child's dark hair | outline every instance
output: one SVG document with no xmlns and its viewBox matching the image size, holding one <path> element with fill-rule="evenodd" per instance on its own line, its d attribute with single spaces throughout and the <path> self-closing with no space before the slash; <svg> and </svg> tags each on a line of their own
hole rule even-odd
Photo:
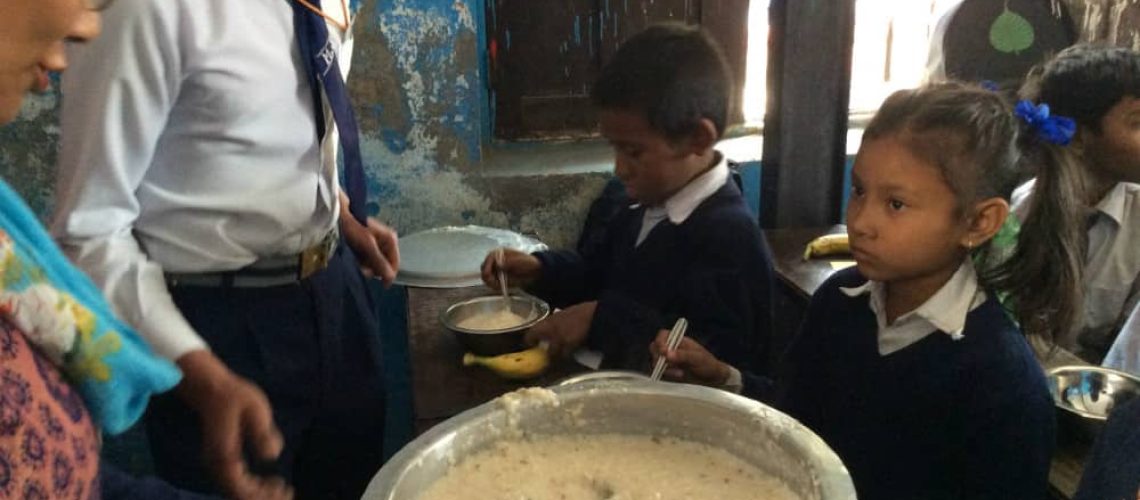
<svg viewBox="0 0 1140 500">
<path fill-rule="evenodd" d="M 863 139 L 868 141 L 890 136 L 899 138 L 915 156 L 939 168 L 945 180 L 957 197 L 959 210 L 965 216 L 965 210 L 977 201 L 997 197 L 1008 199 L 1018 180 L 1017 122 L 1008 103 L 995 93 L 973 86 L 952 82 L 945 82 L 896 92 L 886 99 L 864 132 Z"/>
<path fill-rule="evenodd" d="M 732 86 L 729 68 L 721 49 L 703 29 L 675 23 L 667 23 L 652 26 L 626 40 L 603 69 L 592 90 L 592 103 L 603 109 L 619 109 L 643 113 L 651 127 L 671 141 L 677 141 L 692 133 L 703 119 L 709 119 L 715 125 L 718 136 L 723 136 L 732 104 Z"/>
<path fill-rule="evenodd" d="M 1021 126 L 1010 105 L 1001 95 L 976 86 L 947 81 L 894 93 L 885 101 L 864 133 L 864 141 L 890 136 L 898 138 L 916 157 L 939 168 L 945 180 L 957 197 L 960 215 L 968 218 L 970 207 L 977 202 L 995 197 L 1008 200 L 1021 177 Z M 979 269 L 979 280 L 983 286 L 1008 298 L 1007 304 L 1027 335 L 1037 335 L 1052 340 L 1061 325 L 1071 324 L 1079 311 L 1080 295 L 1073 292 L 1074 261 L 1064 248 L 1019 246 L 1014 257 L 1006 260 L 988 241 L 973 250 L 983 264 Z M 1060 235 L 1045 227 L 1046 239 L 1057 239 Z"/>
<path fill-rule="evenodd" d="M 1087 206 L 1097 200 L 1088 200 L 1089 170 L 1077 144 L 1061 145 L 1045 140 L 1027 129 L 1019 141 L 1025 170 L 1036 179 L 1019 235 L 1015 252 L 992 272 L 997 283 L 1012 294 L 1017 309 L 1027 313 L 1019 316 L 1024 332 L 1040 334 L 1051 341 L 1061 340 L 1073 332 L 1082 315 L 1084 254 L 1087 243 L 1086 226 Z M 1111 108 L 1127 96 L 1140 96 L 1140 54 L 1128 49 L 1077 44 L 1064 50 L 1049 61 L 1031 71 L 1020 92 L 1020 97 L 1036 104 L 1047 104 L 1052 114 L 1073 119 L 1077 125 L 1077 134 L 1100 133 L 1102 120 Z"/>
<path fill-rule="evenodd" d="M 1037 103 L 1048 103 L 1053 114 L 1069 117 L 1077 122 L 1078 128 L 1100 133 L 1102 120 L 1108 111 L 1125 97 L 1140 97 L 1140 53 L 1125 48 L 1091 45 L 1084 44 L 1066 48 L 1050 60 L 1031 71 L 1021 91 L 1021 97 Z"/>
</svg>

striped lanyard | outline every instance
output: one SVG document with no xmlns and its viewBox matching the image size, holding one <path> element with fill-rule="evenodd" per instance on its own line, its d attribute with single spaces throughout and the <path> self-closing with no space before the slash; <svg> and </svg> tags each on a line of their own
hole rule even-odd
<svg viewBox="0 0 1140 500">
<path fill-rule="evenodd" d="M 304 7 L 317 14 L 346 33 L 349 31 L 351 15 L 347 4 L 347 0 L 341 0 L 342 12 L 344 16 L 344 23 L 324 12 L 322 8 L 317 6 L 306 0 L 297 0 L 297 2 L 304 6 Z"/>
<path fill-rule="evenodd" d="M 344 178 L 344 191 L 350 200 L 349 209 L 353 216 L 362 224 L 367 224 L 366 206 L 367 200 L 367 190 L 359 139 L 359 130 L 338 61 L 338 46 L 329 37 L 326 15 L 317 8 L 308 7 L 308 0 L 300 0 L 292 4 L 294 12 L 294 26 L 304 71 L 310 84 L 315 114 L 316 135 L 320 142 L 326 137 L 323 93 L 339 134 L 339 146 L 343 152 Z M 320 6 L 320 0 L 316 0 L 316 5 Z"/>
</svg>

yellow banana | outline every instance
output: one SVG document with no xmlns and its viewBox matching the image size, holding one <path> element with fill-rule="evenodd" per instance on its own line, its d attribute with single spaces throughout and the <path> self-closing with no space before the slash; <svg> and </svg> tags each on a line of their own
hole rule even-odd
<svg viewBox="0 0 1140 500">
<path fill-rule="evenodd" d="M 486 367 L 501 377 L 514 380 L 521 380 L 534 378 L 544 373 L 549 365 L 549 355 L 545 348 L 539 346 L 523 351 L 488 357 L 480 356 L 470 353 L 466 353 L 463 358 L 463 366 L 469 366 L 478 365 Z"/>
<path fill-rule="evenodd" d="M 803 259 L 808 260 L 814 257 L 850 253 L 849 239 L 847 234 L 833 234 L 819 237 L 810 242 L 806 247 L 804 252 Z"/>
</svg>

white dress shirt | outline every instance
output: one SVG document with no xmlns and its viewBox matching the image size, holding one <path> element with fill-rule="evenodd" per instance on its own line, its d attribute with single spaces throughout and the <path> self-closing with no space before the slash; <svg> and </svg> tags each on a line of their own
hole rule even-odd
<svg viewBox="0 0 1140 500">
<path fill-rule="evenodd" d="M 887 356 L 914 344 L 936 332 L 941 332 L 956 340 L 962 339 L 968 314 L 985 302 L 987 295 L 979 285 L 974 265 L 970 259 L 965 259 L 948 281 L 933 295 L 916 309 L 900 316 L 893 322 L 888 322 L 885 306 L 885 287 L 883 283 L 869 280 L 861 286 L 849 288 L 840 287 L 840 291 L 851 298 L 869 294 L 868 304 L 877 321 L 877 339 L 878 351 L 881 356 Z M 742 374 L 734 367 L 730 367 L 729 376 L 722 388 L 731 392 L 740 393 L 743 389 Z"/>
<path fill-rule="evenodd" d="M 1102 366 L 1126 372 L 1136 376 L 1140 377 L 1140 303 L 1132 311 L 1120 332 L 1111 347 L 1102 363 Z"/>
<path fill-rule="evenodd" d="M 1088 232 L 1088 249 L 1085 261 L 1083 317 L 1076 331 L 1059 342 L 1062 348 L 1080 351 L 1077 339 L 1091 340 L 1093 344 L 1110 344 L 1116 329 L 1127 312 L 1123 310 L 1140 272 L 1140 190 L 1140 184 L 1117 183 L 1097 205 Z M 1033 180 L 1016 189 L 1012 197 L 1014 213 L 1023 221 L 1029 208 L 1029 197 L 1033 190 Z M 1103 355 L 1103 352 L 1090 354 Z"/>
<path fill-rule="evenodd" d="M 660 205 L 646 208 L 638 237 L 634 246 L 639 246 L 655 226 L 666 219 L 675 225 L 683 223 L 699 205 L 718 191 L 727 182 L 729 175 L 727 160 L 721 153 L 717 152 L 718 162 L 714 167 L 694 178 L 680 190 Z"/>
<path fill-rule="evenodd" d="M 62 76 L 61 149 L 53 234 L 70 257 L 100 285 L 120 315 L 138 329 L 159 354 L 171 359 L 206 346 L 173 304 L 163 272 L 187 273 L 236 270 L 261 258 L 293 254 L 320 241 L 336 224 L 338 212 L 335 127 L 325 105 L 326 141 L 316 143 L 315 109 L 294 36 L 292 6 L 284 0 L 118 0 L 103 14 L 103 34 L 90 44 L 74 46 L 69 55 L 73 66 Z M 352 47 L 351 37 L 329 23 L 330 40 L 340 44 L 340 69 L 347 75 Z M 343 22 L 347 14 L 331 1 L 325 12 Z"/>
</svg>

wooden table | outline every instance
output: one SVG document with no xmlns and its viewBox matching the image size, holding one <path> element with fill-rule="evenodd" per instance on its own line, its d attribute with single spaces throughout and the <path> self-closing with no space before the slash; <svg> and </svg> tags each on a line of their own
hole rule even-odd
<svg viewBox="0 0 1140 500">
<path fill-rule="evenodd" d="M 1091 450 L 1091 443 L 1075 438 L 1067 439 L 1063 438 L 1058 440 L 1058 446 L 1052 458 L 1049 475 L 1049 485 L 1051 498 L 1059 500 L 1071 500 L 1075 494 L 1084 469 L 1084 464 Z"/>
<path fill-rule="evenodd" d="M 480 367 L 463 367 L 461 361 L 464 350 L 453 334 L 442 325 L 439 319 L 440 313 L 450 305 L 466 299 L 490 294 L 484 287 L 453 289 L 408 288 L 408 319 L 409 351 L 413 391 L 413 408 L 416 432 L 421 433 L 436 424 L 466 410 L 491 400 L 500 395 L 524 387 L 549 385 L 561 379 L 588 370 L 570 359 L 556 360 L 545 375 L 533 380 L 520 382 L 507 381 Z"/>
<path fill-rule="evenodd" d="M 780 281 L 801 297 L 806 305 L 812 294 L 835 272 L 830 260 L 825 258 L 804 260 L 803 255 L 806 245 L 816 238 L 827 234 L 846 234 L 846 225 L 834 225 L 827 227 L 772 229 L 763 230 L 773 255 L 775 270 Z M 835 259 L 850 259 L 850 257 L 838 256 Z"/>
</svg>

